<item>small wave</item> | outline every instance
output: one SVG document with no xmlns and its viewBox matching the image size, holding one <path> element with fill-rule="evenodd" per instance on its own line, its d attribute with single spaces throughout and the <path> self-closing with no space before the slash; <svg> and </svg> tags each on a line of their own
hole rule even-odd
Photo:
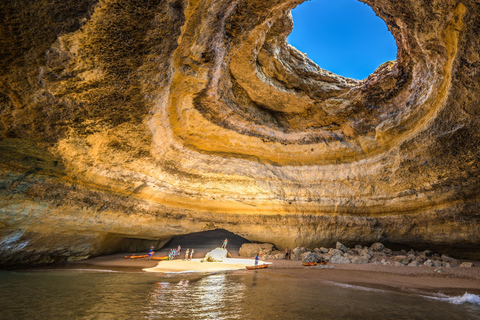
<svg viewBox="0 0 480 320">
<path fill-rule="evenodd" d="M 111 273 L 125 273 L 121 271 L 120 271 L 104 269 L 70 269 L 72 270 L 86 272 L 94 272 Z"/>
<path fill-rule="evenodd" d="M 455 296 L 451 297 L 443 295 L 436 296 L 422 296 L 431 299 L 448 302 L 457 305 L 467 304 L 466 303 L 477 305 L 480 305 L 480 296 L 466 292 L 465 293 L 465 294 L 461 296 Z"/>
<path fill-rule="evenodd" d="M 33 271 L 42 272 L 61 271 L 65 272 L 69 272 L 73 271 L 78 272 L 91 272 L 110 273 L 125 273 L 121 271 L 120 271 L 105 269 L 83 269 L 77 268 L 73 269 L 63 269 L 48 268 L 44 269 L 40 269 L 36 270 Z"/>
<path fill-rule="evenodd" d="M 354 285 L 348 284 L 339 283 L 331 281 L 325 281 L 323 282 L 328 283 L 339 287 L 351 289 L 356 290 L 366 291 L 375 292 L 388 292 L 385 290 L 372 288 Z"/>
</svg>

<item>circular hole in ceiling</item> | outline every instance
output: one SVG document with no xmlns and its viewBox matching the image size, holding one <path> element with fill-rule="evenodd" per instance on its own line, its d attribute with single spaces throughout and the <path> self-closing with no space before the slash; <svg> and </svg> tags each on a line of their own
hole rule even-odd
<svg viewBox="0 0 480 320">
<path fill-rule="evenodd" d="M 316 0 L 312 1 L 306 1 L 292 10 L 294 26 L 292 33 L 287 38 L 288 42 L 299 50 L 307 54 L 308 58 L 324 69 L 342 76 L 359 80 L 365 78 L 384 62 L 396 59 L 397 49 L 395 40 L 382 19 L 377 16 L 370 6 L 355 0 Z"/>
</svg>

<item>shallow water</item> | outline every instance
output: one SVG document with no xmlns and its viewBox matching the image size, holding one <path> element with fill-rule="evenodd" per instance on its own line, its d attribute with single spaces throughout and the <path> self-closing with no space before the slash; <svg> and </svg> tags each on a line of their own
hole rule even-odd
<svg viewBox="0 0 480 320">
<path fill-rule="evenodd" d="M 301 279 L 268 272 L 251 271 L 224 272 L 213 274 L 198 274 L 186 273 L 174 275 L 143 273 L 97 272 L 89 270 L 52 270 L 33 272 L 0 272 L 0 319 L 201 319 L 426 319 L 480 319 L 480 296 L 472 294 L 462 294 L 458 296 L 449 296 L 441 293 L 405 292 L 370 288 L 316 280 Z"/>
</svg>

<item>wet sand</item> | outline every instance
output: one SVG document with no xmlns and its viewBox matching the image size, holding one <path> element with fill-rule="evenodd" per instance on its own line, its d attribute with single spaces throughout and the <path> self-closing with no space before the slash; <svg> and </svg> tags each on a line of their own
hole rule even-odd
<svg viewBox="0 0 480 320">
<path fill-rule="evenodd" d="M 326 268 L 318 267 L 303 267 L 299 261 L 275 261 L 269 271 L 296 277 L 316 279 L 355 285 L 366 285 L 378 287 L 386 286 L 388 287 L 418 289 L 437 291 L 440 289 L 458 289 L 458 292 L 473 291 L 480 293 L 480 268 L 476 267 L 468 268 L 461 267 L 449 268 L 442 268 L 442 274 L 434 271 L 438 268 L 423 266 L 418 267 L 404 266 L 394 266 L 378 265 L 373 263 L 365 264 L 327 264 Z M 330 267 L 334 267 L 331 269 L 325 269 Z M 476 265 L 480 265 L 477 261 Z"/>
</svg>

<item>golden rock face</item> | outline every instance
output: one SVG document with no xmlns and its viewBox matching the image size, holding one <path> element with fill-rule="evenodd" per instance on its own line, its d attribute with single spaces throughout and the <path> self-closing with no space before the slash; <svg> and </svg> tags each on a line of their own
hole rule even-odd
<svg viewBox="0 0 480 320">
<path fill-rule="evenodd" d="M 285 41 L 292 28 L 290 10 L 303 1 L 219 0 L 168 1 L 86 0 L 72 2 L 39 0 L 27 6 L 13 1 L 0 2 L 0 11 L 5 14 L 0 26 L 0 131 L 3 137 L 0 143 L 0 266 L 13 266 L 74 259 L 121 250 L 138 250 L 155 240 L 159 246 L 174 235 L 218 228 L 229 230 L 250 240 L 274 243 L 278 247 L 333 245 L 337 240 L 349 244 L 381 242 L 438 250 L 458 256 L 476 256 L 480 242 L 479 219 L 480 95 L 478 25 L 480 6 L 474 1 L 418 1 L 369 0 L 365 2 L 384 20 L 398 43 L 397 61 L 385 63 L 363 82 L 346 78 L 324 71 Z"/>
</svg>

